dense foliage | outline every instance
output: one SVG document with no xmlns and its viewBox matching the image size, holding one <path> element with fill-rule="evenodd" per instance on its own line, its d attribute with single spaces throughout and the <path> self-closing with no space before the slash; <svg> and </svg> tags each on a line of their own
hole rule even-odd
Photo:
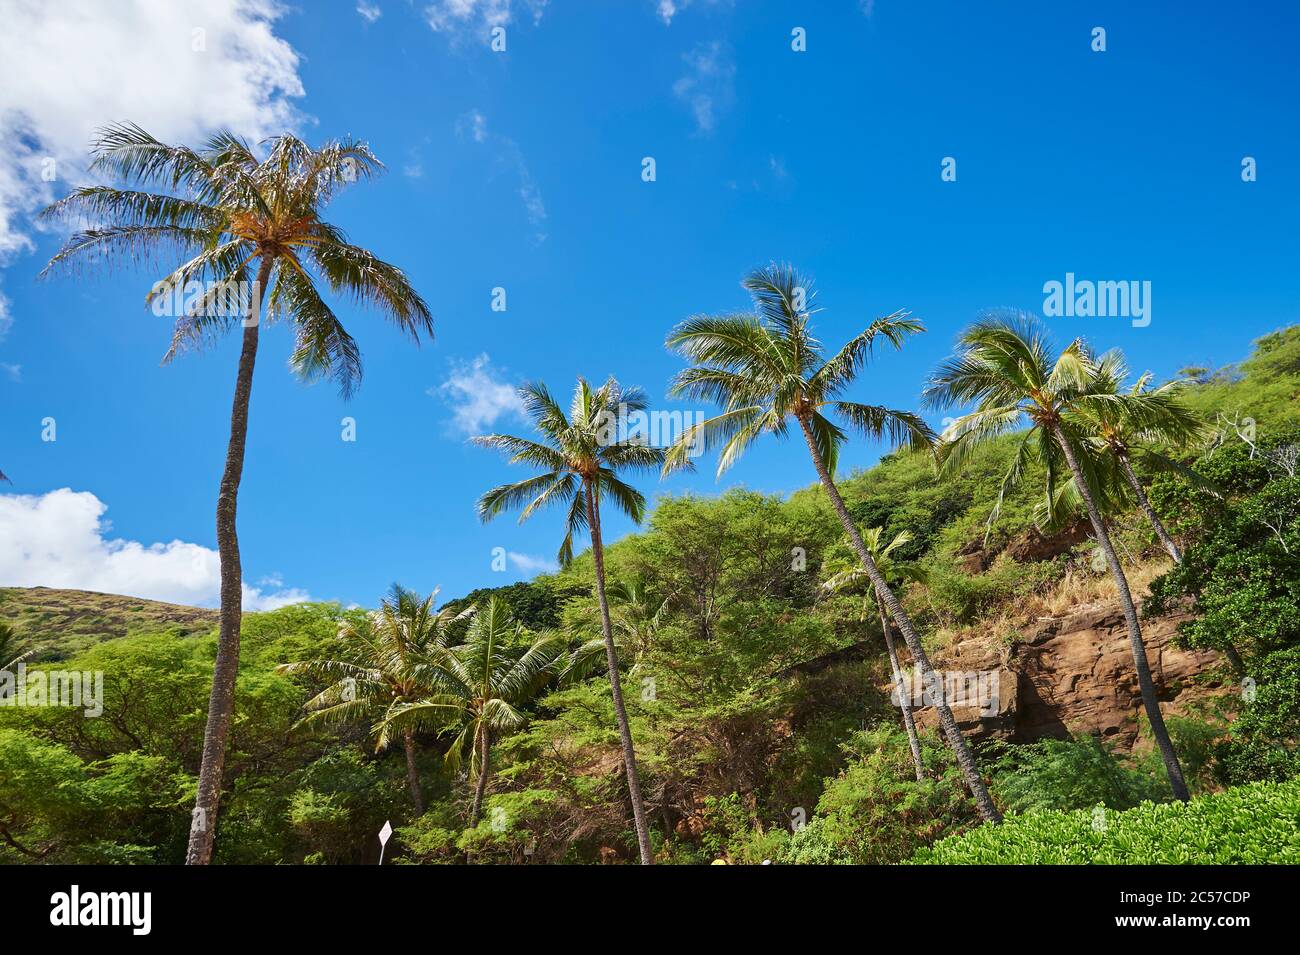
<svg viewBox="0 0 1300 955">
<path fill-rule="evenodd" d="M 1188 803 L 1145 803 L 1119 813 L 1102 808 L 1066 812 L 1044 811 L 1009 817 L 1000 827 L 986 827 L 939 842 L 918 852 L 911 861 L 926 864 L 1247 864 L 1300 862 L 1300 779 L 1282 783 L 1256 783 L 1197 798 Z"/>
<path fill-rule="evenodd" d="M 985 747 L 978 756 L 996 802 L 1012 816 L 999 830 L 982 826 L 948 750 L 931 730 L 920 735 L 926 778 L 917 783 L 890 684 L 878 619 L 859 592 L 822 586 L 848 555 L 843 531 L 819 487 L 780 498 L 736 487 L 717 497 L 666 496 L 650 511 L 643 529 L 606 547 L 611 617 L 656 857 L 659 862 L 898 863 L 940 839 L 921 861 L 1295 861 L 1300 722 L 1300 478 L 1287 472 L 1288 448 L 1300 442 L 1300 327 L 1266 337 L 1250 360 L 1187 388 L 1188 400 L 1221 429 L 1215 445 L 1182 458 L 1217 494 L 1174 473 L 1144 473 L 1154 506 L 1185 548 L 1185 564 L 1170 568 L 1146 523 L 1118 514 L 1115 531 L 1130 567 L 1152 568 L 1151 613 L 1191 607 L 1180 637 L 1191 647 L 1235 650 L 1241 665 L 1208 675 L 1227 689 L 1205 713 L 1170 716 L 1169 725 L 1197 800 L 1183 808 L 1165 804 L 1169 791 L 1145 744 L 1131 754 L 1087 737 Z M 514 622 L 503 648 L 513 660 L 543 637 L 561 640 L 584 665 L 560 668 L 494 740 L 481 818 L 468 825 L 477 777 L 471 762 L 444 759 L 456 739 L 439 725 L 413 726 L 415 762 L 426 811 L 414 811 L 402 745 L 377 750 L 374 720 L 361 712 L 326 726 L 301 725 L 305 705 L 332 685 L 309 668 L 277 673 L 285 663 L 348 659 L 348 634 L 365 630 L 365 612 L 319 603 L 246 616 L 216 862 L 374 863 L 378 828 L 389 819 L 397 829 L 385 863 L 630 862 L 637 851 L 610 691 L 602 660 L 579 652 L 600 636 L 590 551 L 556 574 L 464 595 L 445 604 L 450 618 L 496 597 Z M 0 862 L 180 862 L 184 856 L 215 650 L 213 620 L 128 600 L 129 610 L 109 612 L 86 595 L 74 640 L 40 594 L 2 591 L 0 618 L 14 626 L 4 645 L 28 653 L 27 666 L 103 672 L 103 714 L 95 719 L 74 708 L 0 706 Z M 959 476 L 938 480 L 926 456 L 902 451 L 839 483 L 856 521 L 910 538 L 895 556 L 907 572 L 899 592 L 929 649 L 965 629 L 1012 644 L 1037 607 L 1093 598 L 1103 579 L 1081 534 L 1044 535 L 1034 528 L 1033 467 L 988 524 L 1016 443 L 1012 434 L 974 453 Z M 450 647 L 467 641 L 471 617 L 462 617 L 440 639 Z M 1099 803 L 1106 829 L 1092 828 Z"/>
</svg>

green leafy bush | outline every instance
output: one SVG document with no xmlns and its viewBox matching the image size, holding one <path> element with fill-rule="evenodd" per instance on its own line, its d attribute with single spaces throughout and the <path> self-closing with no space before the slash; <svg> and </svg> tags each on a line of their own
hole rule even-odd
<svg viewBox="0 0 1300 955">
<path fill-rule="evenodd" d="M 856 757 L 839 777 L 830 782 L 818 803 L 816 815 L 805 828 L 793 836 L 783 862 L 805 864 L 879 864 L 896 862 L 908 857 L 916 848 L 942 836 L 960 831 L 973 821 L 974 811 L 965 793 L 960 775 L 944 747 L 926 737 L 923 753 L 931 778 L 916 782 L 905 733 L 891 726 L 884 725 L 858 734 L 846 749 Z"/>
<path fill-rule="evenodd" d="M 1100 739 L 1089 734 L 1065 740 L 1048 739 L 1021 745 L 1000 744 L 994 751 L 995 767 L 991 790 L 998 803 L 1007 811 L 1021 813 L 1039 810 L 1067 811 L 1102 804 L 1111 809 L 1120 810 L 1132 808 L 1143 801 L 1168 798 L 1168 786 L 1156 778 L 1121 763 Z"/>
<path fill-rule="evenodd" d="M 1043 811 L 1008 817 L 1001 826 L 986 825 L 957 837 L 947 838 L 917 852 L 910 861 L 917 864 L 1300 864 L 1300 783 L 1299 779 L 1283 783 L 1256 783 L 1180 803 L 1145 803 L 1120 813 L 1101 808 L 1068 812 Z"/>
</svg>

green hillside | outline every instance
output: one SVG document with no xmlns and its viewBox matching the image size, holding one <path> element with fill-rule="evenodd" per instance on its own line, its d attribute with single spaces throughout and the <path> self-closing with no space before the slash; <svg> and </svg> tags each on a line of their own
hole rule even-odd
<svg viewBox="0 0 1300 955">
<path fill-rule="evenodd" d="M 1272 861 L 1270 831 L 1294 806 L 1294 782 L 1278 788 L 1300 769 L 1300 478 L 1287 473 L 1287 449 L 1300 442 L 1300 325 L 1265 337 L 1241 364 L 1196 371 L 1183 396 L 1219 433 L 1180 454 L 1182 466 L 1218 488 L 1217 497 L 1177 473 L 1140 471 L 1155 506 L 1185 549 L 1184 565 L 1172 569 L 1149 524 L 1129 509 L 1112 515 L 1119 550 L 1135 589 L 1150 582 L 1149 614 L 1192 606 L 1178 638 L 1183 646 L 1237 654 L 1243 670 L 1208 674 L 1228 687 L 1249 676 L 1252 690 L 1229 719 L 1210 708 L 1168 720 L 1197 802 L 1172 811 L 1165 773 L 1144 743 L 1128 753 L 1089 736 L 979 747 L 980 770 L 1001 810 L 1025 816 L 995 835 L 982 825 L 950 752 L 934 731 L 921 732 L 919 782 L 889 683 L 878 618 L 859 587 L 832 592 L 821 585 L 851 556 L 841 527 L 817 486 L 781 498 L 734 488 L 716 497 L 663 496 L 637 532 L 607 546 L 611 612 L 657 861 L 815 863 L 1050 859 L 1097 804 L 1126 815 L 1116 831 L 1145 833 L 1168 815 L 1188 823 L 1233 813 L 1243 859 Z M 496 648 L 513 659 L 545 635 L 564 642 L 574 663 L 518 705 L 519 720 L 494 735 L 481 818 L 469 825 L 475 778 L 445 758 L 456 734 L 437 722 L 419 724 L 410 739 L 414 787 L 400 737 L 378 750 L 374 728 L 384 714 L 343 706 L 336 720 L 301 726 L 307 700 L 355 703 L 307 667 L 286 675 L 277 665 L 343 657 L 357 649 L 339 630 L 365 628 L 365 614 L 322 603 L 244 616 L 238 694 L 216 855 L 219 862 L 373 863 L 375 830 L 388 818 L 399 828 L 388 857 L 396 863 L 629 862 L 637 857 L 609 683 L 588 644 L 600 631 L 590 552 L 559 573 L 450 600 L 453 612 L 497 598 L 522 627 L 506 627 Z M 0 592 L 0 621 L 58 666 L 104 673 L 103 718 L 71 708 L 0 706 L 0 862 L 178 862 L 184 855 L 215 649 L 216 612 L 78 591 L 11 588 Z M 961 473 L 940 479 L 925 455 L 899 452 L 842 481 L 843 496 L 858 525 L 911 536 L 895 553 L 900 594 L 927 647 L 939 654 L 972 635 L 992 639 L 1009 655 L 1036 619 L 1114 596 L 1091 541 L 1074 526 L 1048 534 L 1033 526 L 1040 476 L 1029 469 L 988 526 L 1015 435 L 976 453 Z M 446 623 L 447 646 L 472 638 L 468 619 Z M 1268 803 L 1259 820 L 1239 810 L 1256 792 Z"/>
</svg>

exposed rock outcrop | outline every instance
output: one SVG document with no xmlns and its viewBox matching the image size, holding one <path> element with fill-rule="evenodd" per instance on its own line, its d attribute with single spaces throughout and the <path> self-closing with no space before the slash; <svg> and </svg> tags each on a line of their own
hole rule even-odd
<svg viewBox="0 0 1300 955">
<path fill-rule="evenodd" d="M 1072 614 L 1041 621 L 1033 632 L 1008 648 L 989 638 L 963 641 L 934 654 L 934 665 L 944 670 L 995 672 L 999 696 L 994 705 L 954 706 L 954 714 L 963 730 L 975 738 L 997 737 L 1022 742 L 1077 733 L 1097 734 L 1126 749 L 1137 741 L 1141 703 L 1127 629 L 1118 601 L 1085 607 Z M 1188 614 L 1181 612 L 1143 621 L 1143 636 L 1162 711 L 1185 713 L 1193 702 L 1229 692 L 1211 673 L 1222 660 L 1217 652 L 1180 650 L 1170 640 Z M 932 727 L 935 721 L 931 706 L 917 710 L 918 723 Z"/>
</svg>

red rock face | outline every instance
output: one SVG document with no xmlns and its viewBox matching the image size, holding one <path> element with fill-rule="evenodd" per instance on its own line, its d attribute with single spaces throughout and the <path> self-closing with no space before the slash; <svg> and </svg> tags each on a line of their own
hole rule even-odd
<svg viewBox="0 0 1300 955">
<path fill-rule="evenodd" d="M 986 640 L 964 641 L 935 654 L 934 666 L 947 670 L 1000 670 L 1000 697 L 995 708 L 953 707 L 961 729 L 975 739 L 994 737 L 1023 742 L 1082 733 L 1097 734 L 1123 749 L 1131 749 L 1138 738 L 1138 717 L 1142 707 L 1127 629 L 1119 603 L 1113 602 L 1041 623 L 1038 629 L 1007 651 Z M 1146 652 L 1163 712 L 1184 714 L 1194 702 L 1231 692 L 1210 673 L 1222 662 L 1217 651 L 1183 651 L 1173 646 L 1170 639 L 1189 614 L 1179 613 L 1141 621 Z M 917 721 L 926 726 L 936 725 L 932 708 L 917 710 Z"/>
</svg>

